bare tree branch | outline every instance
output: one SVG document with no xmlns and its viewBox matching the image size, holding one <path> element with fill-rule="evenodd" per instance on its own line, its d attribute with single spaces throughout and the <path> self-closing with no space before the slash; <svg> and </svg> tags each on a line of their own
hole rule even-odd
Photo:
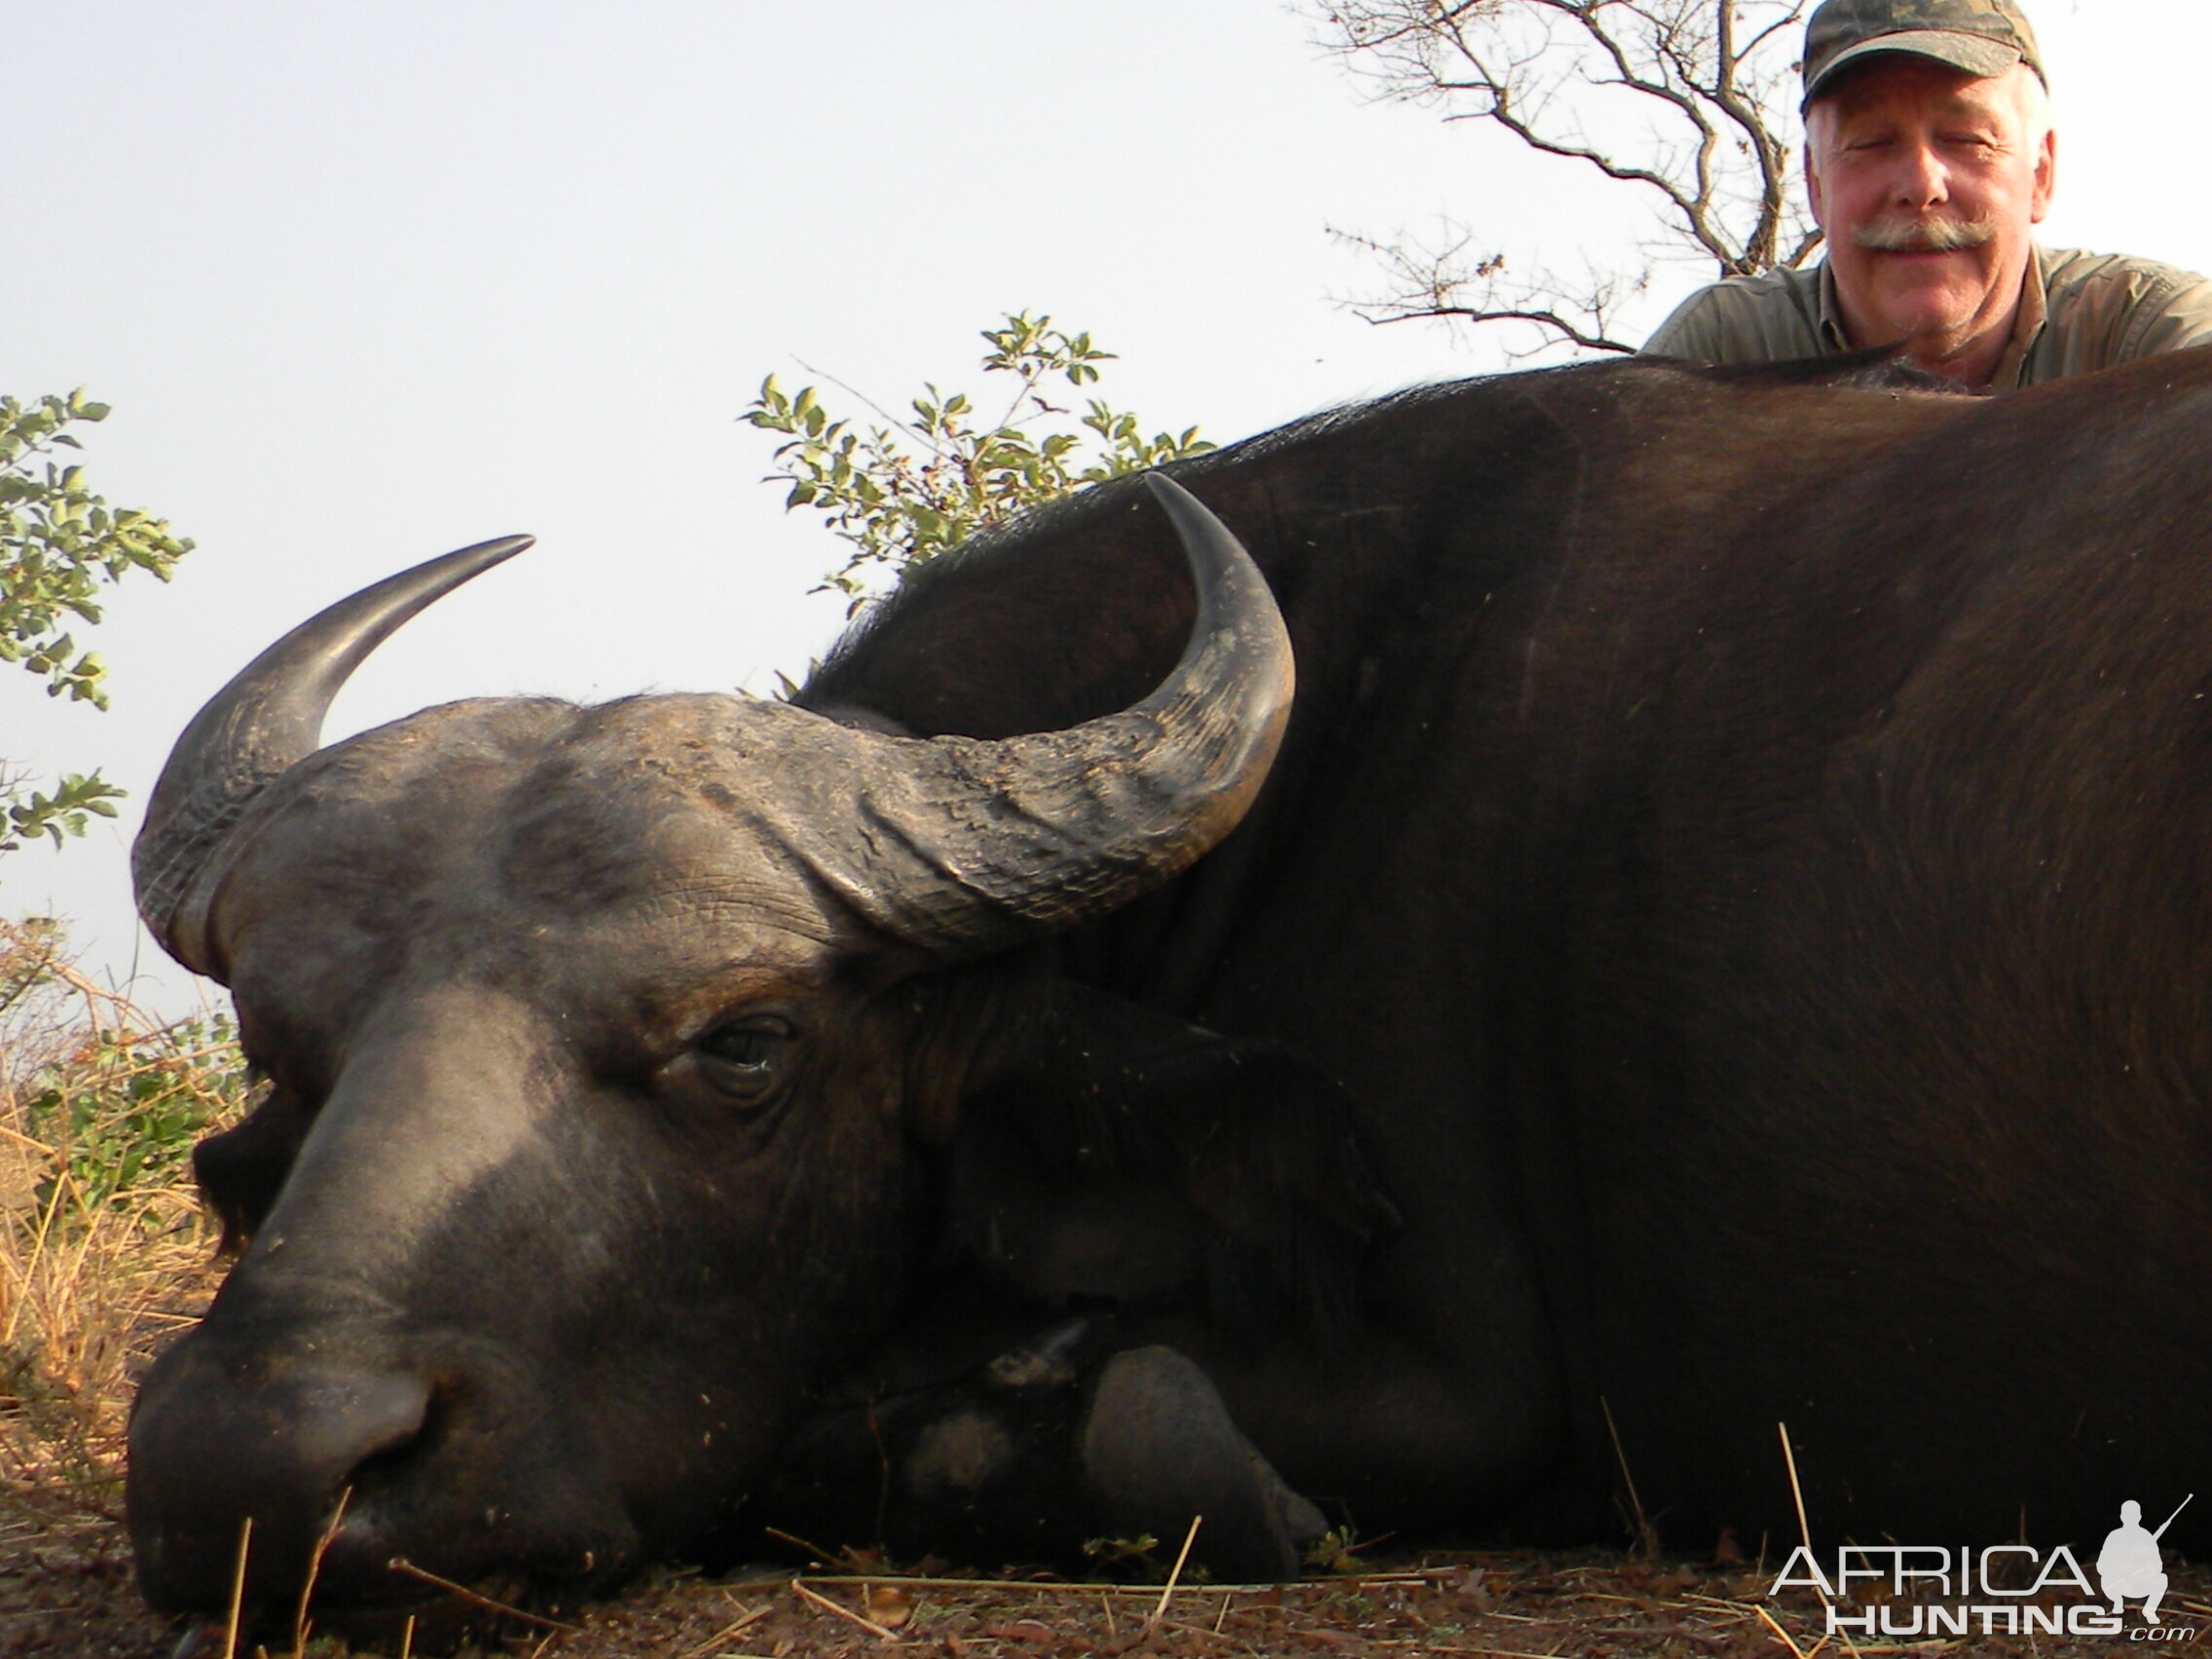
<svg viewBox="0 0 2212 1659">
<path fill-rule="evenodd" d="M 1514 323 L 1577 351 L 1622 351 L 1608 314 L 1624 297 L 1646 288 L 1661 260 L 1691 253 L 1720 276 L 1746 276 L 1810 259 L 1822 241 L 1802 200 L 1790 105 L 1799 27 L 1812 0 L 1305 0 L 1322 43 L 1384 99 L 1437 108 L 1448 123 L 1489 123 L 1536 155 L 1567 162 L 1637 191 L 1649 205 L 1657 237 L 1609 266 L 1595 256 L 1587 278 L 1564 280 L 1544 270 L 1510 277 L 1503 248 L 1476 252 L 1476 232 L 1449 225 L 1434 246 L 1402 233 L 1392 241 L 1347 231 L 1331 233 L 1371 252 L 1387 278 L 1384 289 L 1344 302 L 1375 323 L 1436 317 L 1458 323 Z"/>
<path fill-rule="evenodd" d="M 1650 275 L 1589 271 L 1573 279 L 1542 268 L 1525 278 L 1510 273 L 1504 255 L 1475 256 L 1471 237 L 1462 235 L 1449 246 L 1432 247 L 1408 235 L 1391 243 L 1331 227 L 1330 236 L 1368 254 L 1390 276 L 1390 287 L 1383 295 L 1339 300 L 1363 319 L 1376 324 L 1438 318 L 1456 323 L 1513 322 L 1536 328 L 1534 344 L 1506 350 L 1509 360 L 1519 361 L 1538 355 L 1547 345 L 1563 342 L 1588 352 L 1628 353 L 1637 348 L 1615 336 L 1610 319 L 1624 299 L 1642 290 Z"/>
</svg>

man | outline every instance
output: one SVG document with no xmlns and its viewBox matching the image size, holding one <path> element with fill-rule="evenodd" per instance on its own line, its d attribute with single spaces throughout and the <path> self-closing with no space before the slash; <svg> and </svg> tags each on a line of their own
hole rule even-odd
<svg viewBox="0 0 2212 1659">
<path fill-rule="evenodd" d="M 2056 148 L 2044 67 L 2031 25 L 2012 0 L 1825 0 L 1809 20 L 1803 62 L 1807 175 L 1814 217 L 1826 235 L 1827 256 L 1818 268 L 1729 279 L 1694 294 L 1650 337 L 1645 352 L 1715 362 L 1771 361 L 1897 345 L 1914 366 L 1976 388 L 2012 388 L 2212 340 L 2212 282 L 2146 260 L 2037 248 L 2031 228 L 2046 216 L 2055 184 Z"/>
<path fill-rule="evenodd" d="M 2116 1615 L 2123 1612 L 2126 1599 L 2143 1598 L 2142 1614 L 2148 1624 L 2158 1625 L 2157 1606 L 2168 1586 L 2157 1540 L 2166 1528 L 2162 1526 L 2156 1534 L 2141 1527 L 2141 1505 L 2133 1499 L 2123 1502 L 2120 1513 L 2121 1526 L 2108 1534 L 2097 1562 L 2101 1584 Z"/>
</svg>

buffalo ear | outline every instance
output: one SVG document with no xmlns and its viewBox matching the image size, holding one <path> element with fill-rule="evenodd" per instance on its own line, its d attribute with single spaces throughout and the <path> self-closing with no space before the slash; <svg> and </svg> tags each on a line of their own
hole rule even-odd
<svg viewBox="0 0 2212 1659">
<path fill-rule="evenodd" d="M 1026 1054 L 1041 1024 L 1050 992 L 1040 952 L 1020 951 L 905 981 L 891 994 L 903 999 L 906 1024 L 902 1100 L 908 1132 L 927 1147 L 948 1146 L 957 1132 L 964 1099 L 995 1082 Z"/>
<path fill-rule="evenodd" d="M 1060 984 L 1042 1032 L 996 1081 L 967 1101 L 954 1149 L 950 1222 L 956 1249 L 979 1259 L 1028 1296 L 1155 1299 L 1178 1283 L 1223 1328 L 1261 1336 L 1290 1326 L 1327 1337 L 1354 1327 L 1359 1282 L 1369 1246 L 1399 1224 L 1363 1157 L 1350 1095 L 1307 1055 L 1277 1041 L 1227 1036 L 1085 987 Z"/>
<path fill-rule="evenodd" d="M 193 1151 L 193 1170 L 203 1198 L 223 1224 L 222 1251 L 229 1253 L 243 1247 L 260 1226 L 279 1196 L 312 1121 L 312 1116 L 281 1090 L 273 1090 L 250 1115 L 236 1125 L 201 1141 Z"/>
</svg>

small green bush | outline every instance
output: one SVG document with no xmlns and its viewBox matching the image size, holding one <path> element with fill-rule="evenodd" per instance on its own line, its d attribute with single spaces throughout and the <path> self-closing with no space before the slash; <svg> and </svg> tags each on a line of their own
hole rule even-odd
<svg viewBox="0 0 2212 1659">
<path fill-rule="evenodd" d="M 189 1178 L 190 1150 L 214 1123 L 243 1108 L 246 1079 L 233 1021 L 225 1014 L 210 1014 L 150 1029 L 113 1028 L 89 1033 L 79 1048 L 33 1073 L 24 1113 L 25 1134 L 54 1150 L 55 1167 L 35 1191 L 41 1208 L 51 1207 L 65 1180 L 85 1206 L 141 1204 L 147 1192 L 168 1188 Z"/>
</svg>

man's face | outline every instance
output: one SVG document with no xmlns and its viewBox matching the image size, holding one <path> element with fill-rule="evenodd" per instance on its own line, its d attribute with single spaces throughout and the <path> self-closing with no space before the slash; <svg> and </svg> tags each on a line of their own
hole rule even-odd
<svg viewBox="0 0 2212 1659">
<path fill-rule="evenodd" d="M 1926 366 L 1993 370 L 2009 331 L 2031 249 L 2032 228 L 2047 211 L 2055 173 L 2055 144 L 2046 122 L 2035 119 L 2033 72 L 2023 65 L 1996 78 L 1979 78 L 1925 58 L 1900 55 L 1880 56 L 1817 101 L 1808 114 L 1808 175 L 1815 217 L 1827 236 L 1829 261 L 1852 344 L 1863 348 L 1908 342 L 1912 356 Z"/>
</svg>

